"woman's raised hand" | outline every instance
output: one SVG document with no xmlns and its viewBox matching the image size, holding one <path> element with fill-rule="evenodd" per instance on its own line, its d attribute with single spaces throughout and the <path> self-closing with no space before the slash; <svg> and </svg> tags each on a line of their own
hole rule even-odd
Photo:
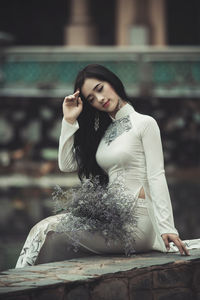
<svg viewBox="0 0 200 300">
<path fill-rule="evenodd" d="M 72 124 L 76 121 L 81 112 L 83 108 L 83 104 L 81 99 L 79 96 L 80 92 L 78 89 L 75 93 L 64 98 L 63 105 L 63 111 L 64 119 L 68 122 Z"/>
</svg>

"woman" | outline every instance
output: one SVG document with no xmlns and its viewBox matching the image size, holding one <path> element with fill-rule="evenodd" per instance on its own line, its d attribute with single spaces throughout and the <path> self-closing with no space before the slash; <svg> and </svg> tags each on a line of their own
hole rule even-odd
<svg viewBox="0 0 200 300">
<path fill-rule="evenodd" d="M 102 186 L 111 185 L 118 177 L 122 181 L 126 191 L 132 195 L 136 206 L 134 211 L 137 221 L 134 228 L 134 233 L 132 253 L 154 250 L 165 252 L 170 250 L 170 242 L 174 243 L 181 255 L 189 253 L 184 244 L 179 237 L 178 233 L 174 226 L 172 208 L 164 171 L 162 147 L 158 125 L 152 117 L 137 113 L 129 102 L 122 83 L 116 75 L 101 65 L 91 64 L 84 68 L 77 76 L 73 95 L 65 97 L 63 104 L 63 117 L 59 147 L 59 168 L 66 173 L 78 170 L 79 179 L 99 177 L 99 181 Z M 72 248 L 68 247 L 72 242 L 73 238 L 69 231 L 58 233 L 57 227 L 64 214 L 60 214 L 43 220 L 34 226 L 29 235 L 17 263 L 17 267 L 94 254 L 123 253 L 124 249 L 122 241 L 117 239 L 107 242 L 102 232 L 85 230 L 79 231 L 78 252 L 74 252 Z"/>
</svg>

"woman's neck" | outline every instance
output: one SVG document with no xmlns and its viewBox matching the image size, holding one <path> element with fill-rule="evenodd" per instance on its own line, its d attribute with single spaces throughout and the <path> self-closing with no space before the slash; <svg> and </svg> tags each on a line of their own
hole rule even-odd
<svg viewBox="0 0 200 300">
<path fill-rule="evenodd" d="M 127 104 L 127 102 L 123 100 L 119 99 L 116 109 L 112 112 L 109 113 L 110 117 L 114 119 L 115 119 L 115 117 L 117 113 L 123 106 Z"/>
</svg>

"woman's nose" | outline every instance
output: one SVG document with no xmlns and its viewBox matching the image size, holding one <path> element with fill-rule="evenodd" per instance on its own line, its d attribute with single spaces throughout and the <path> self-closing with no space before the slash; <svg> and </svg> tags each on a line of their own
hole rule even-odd
<svg viewBox="0 0 200 300">
<path fill-rule="evenodd" d="M 104 101 L 104 96 L 102 94 L 98 94 L 97 97 L 97 101 L 100 103 Z"/>
</svg>

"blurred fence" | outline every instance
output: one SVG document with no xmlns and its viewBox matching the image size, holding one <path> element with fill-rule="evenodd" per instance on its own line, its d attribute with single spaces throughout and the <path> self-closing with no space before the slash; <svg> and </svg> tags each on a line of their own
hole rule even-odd
<svg viewBox="0 0 200 300">
<path fill-rule="evenodd" d="M 72 92 L 74 80 L 78 71 L 86 65 L 90 63 L 99 63 L 108 67 L 118 75 L 122 79 L 129 94 L 133 96 L 139 96 L 144 95 L 160 97 L 200 97 L 200 48 L 194 47 L 182 48 L 184 47 L 158 48 L 148 47 L 142 48 L 92 47 L 88 48 L 50 47 L 12 47 L 14 48 L 1 49 L 1 63 L 0 96 L 13 96 L 54 97 L 63 96 Z"/>
</svg>

